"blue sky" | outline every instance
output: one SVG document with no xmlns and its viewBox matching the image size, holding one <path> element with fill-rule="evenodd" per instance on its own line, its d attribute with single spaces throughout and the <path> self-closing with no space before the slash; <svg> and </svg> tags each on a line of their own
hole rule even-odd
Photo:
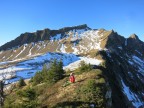
<svg viewBox="0 0 144 108">
<path fill-rule="evenodd" d="M 46 28 L 54 29 L 58 29 L 67 26 L 73 26 L 83 24 L 87 24 L 89 27 L 94 28 L 104 28 L 108 30 L 114 29 L 116 31 L 121 35 L 128 37 L 133 33 L 136 33 L 143 42 L 144 40 L 144 0 L 0 0 L 0 45 L 1 45 L 9 41 L 14 39 L 20 35 L 22 33 L 28 32 L 32 32 Z"/>
</svg>

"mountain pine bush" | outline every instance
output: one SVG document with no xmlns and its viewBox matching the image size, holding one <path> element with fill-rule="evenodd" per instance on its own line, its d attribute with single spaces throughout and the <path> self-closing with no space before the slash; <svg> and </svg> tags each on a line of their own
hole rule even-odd
<svg viewBox="0 0 144 108">
<path fill-rule="evenodd" d="M 51 61 L 50 65 L 48 67 L 47 64 L 44 65 L 42 71 L 35 73 L 37 74 L 33 77 L 31 83 L 32 81 L 33 85 L 36 85 L 44 82 L 53 83 L 54 83 L 63 78 L 64 78 L 64 75 L 65 73 L 63 69 L 63 62 L 61 61 L 59 61 L 55 59 L 56 60 Z"/>
<path fill-rule="evenodd" d="M 26 85 L 26 84 L 23 78 L 21 78 L 18 83 L 18 87 L 21 87 Z"/>
<path fill-rule="evenodd" d="M 89 64 L 87 64 L 83 61 L 81 61 L 79 69 L 81 73 L 84 72 L 92 70 L 92 66 Z"/>
</svg>

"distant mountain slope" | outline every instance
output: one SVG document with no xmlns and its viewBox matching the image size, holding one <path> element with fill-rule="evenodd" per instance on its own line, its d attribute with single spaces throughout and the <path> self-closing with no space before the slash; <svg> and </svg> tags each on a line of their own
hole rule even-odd
<svg viewBox="0 0 144 108">
<path fill-rule="evenodd" d="M 50 36 L 48 40 L 46 39 L 42 41 L 35 42 L 35 40 L 29 43 L 27 43 L 25 42 L 31 40 L 29 39 L 25 39 L 26 41 L 23 42 L 24 44 L 10 48 L 6 47 L 9 49 L 5 50 L 2 50 L 0 53 L 0 61 L 5 61 L 14 60 L 18 60 L 16 59 L 22 60 L 26 59 L 39 55 L 44 54 L 48 52 L 56 52 L 69 53 L 73 53 L 81 55 L 88 54 L 90 55 L 91 52 L 95 52 L 96 50 L 100 50 L 104 48 L 105 41 L 107 38 L 111 33 L 111 31 L 107 31 L 103 29 L 97 30 L 92 30 L 88 27 L 85 25 L 81 25 L 83 26 L 78 26 L 66 29 L 67 28 L 63 28 L 70 31 L 64 32 L 62 33 L 64 34 L 55 34 L 54 36 Z M 23 40 L 23 38 L 19 37 L 18 38 L 22 40 Z M 27 36 L 30 38 L 31 38 L 31 36 Z M 18 39 L 14 40 L 15 41 L 17 41 L 17 40 Z M 20 42 L 22 41 L 18 41 L 19 43 Z M 9 42 L 12 43 L 13 45 L 13 42 Z M 4 44 L 7 45 L 9 44 Z M 15 45 L 15 42 L 14 43 Z M 101 44 L 102 43 L 104 44 Z"/>
<path fill-rule="evenodd" d="M 87 29 L 91 29 L 89 28 L 88 28 L 86 24 L 82 25 L 70 27 L 67 27 L 57 30 L 43 29 L 45 30 L 39 30 L 33 33 L 29 33 L 27 32 L 22 34 L 14 40 L 11 41 L 5 44 L 0 47 L 0 50 L 5 50 L 20 46 L 22 46 L 24 44 L 28 44 L 32 42 L 44 41 L 45 40 L 50 40 L 50 38 L 58 34 L 61 34 L 61 37 L 60 38 L 64 37 L 66 32 L 67 32 L 71 30 Z"/>
</svg>

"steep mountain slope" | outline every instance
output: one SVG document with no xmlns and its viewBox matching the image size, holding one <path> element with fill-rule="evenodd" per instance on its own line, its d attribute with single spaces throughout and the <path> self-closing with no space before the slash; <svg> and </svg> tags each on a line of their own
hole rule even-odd
<svg viewBox="0 0 144 108">
<path fill-rule="evenodd" d="M 139 39 L 137 35 L 133 34 L 129 38 L 125 38 L 121 36 L 117 33 L 112 30 L 108 31 L 104 29 L 91 29 L 85 25 L 80 26 L 68 27 L 58 30 L 51 30 L 47 29 L 33 33 L 27 33 L 23 34 L 19 37 L 12 41 L 0 47 L 1 52 L 0 53 L 0 66 L 1 68 L 0 73 L 6 73 L 7 70 L 10 70 L 8 74 L 12 73 L 12 69 L 17 72 L 16 76 L 22 75 L 20 77 L 29 78 L 34 75 L 35 71 L 42 69 L 42 65 L 49 62 L 50 59 L 53 58 L 63 59 L 64 62 L 69 61 L 64 64 L 64 69 L 74 70 L 78 65 L 81 60 L 84 60 L 93 65 L 97 68 L 103 71 L 104 75 L 106 76 L 107 80 L 110 85 L 112 92 L 112 104 L 113 108 L 129 108 L 127 107 L 143 108 L 144 106 L 144 48 L 144 43 Z M 25 70 L 26 71 L 26 75 L 23 75 Z M 29 75 L 29 77 L 23 77 L 27 75 Z M 47 53 L 51 51 L 53 53 Z M 17 79 L 12 79 L 15 80 Z"/>
<path fill-rule="evenodd" d="M 106 74 L 108 79 L 109 79 L 112 90 L 113 106 L 116 107 L 123 107 L 121 108 L 134 107 L 139 108 L 140 106 L 143 107 L 144 103 L 144 97 L 143 99 L 144 91 L 144 73 L 143 69 L 144 67 L 143 54 L 142 54 L 144 51 L 142 47 L 143 47 L 144 43 L 137 38 L 133 38 L 131 37 L 127 39 L 126 39 L 113 32 L 109 38 L 106 45 L 106 50 L 100 52 L 103 57 L 104 60 L 105 58 L 105 70 L 104 68 L 105 76 Z"/>
<path fill-rule="evenodd" d="M 65 39 L 68 40 L 67 38 L 71 36 L 72 38 L 75 34 L 75 33 L 79 34 L 90 29 L 87 25 L 81 25 L 79 26 L 69 27 L 63 28 L 59 30 L 47 30 L 47 29 L 40 31 L 38 31 L 34 33 L 26 33 L 21 35 L 14 40 L 10 42 L 9 42 L 4 45 L 0 47 L 1 52 L 0 53 L 0 61 L 5 61 L 19 59 L 26 58 L 26 59 L 32 56 L 43 54 L 49 51 L 50 52 L 58 52 L 60 49 L 62 45 L 65 41 Z"/>
<path fill-rule="evenodd" d="M 37 42 L 46 40 L 50 40 L 50 38 L 59 34 L 59 38 L 61 38 L 65 37 L 67 31 L 68 32 L 72 30 L 87 29 L 91 29 L 89 28 L 88 28 L 86 24 L 82 25 L 70 27 L 67 27 L 57 30 L 43 29 L 45 30 L 39 30 L 33 33 L 29 33 L 27 32 L 22 34 L 14 40 L 11 41 L 5 44 L 0 47 L 0 50 L 5 50 L 13 48 L 17 48 L 17 47 L 21 46 L 26 43 L 28 44 L 32 42 Z"/>
</svg>

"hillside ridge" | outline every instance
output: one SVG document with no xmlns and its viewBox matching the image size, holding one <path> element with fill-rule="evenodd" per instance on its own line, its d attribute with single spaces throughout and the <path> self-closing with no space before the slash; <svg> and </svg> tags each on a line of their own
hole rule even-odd
<svg viewBox="0 0 144 108">
<path fill-rule="evenodd" d="M 35 32 L 30 33 L 30 32 L 23 33 L 15 39 L 9 42 L 8 42 L 5 44 L 1 46 L 0 47 L 0 51 L 2 50 L 6 50 L 11 48 L 20 46 L 24 44 L 28 44 L 32 42 L 36 42 L 40 41 L 49 40 L 51 36 L 55 36 L 57 34 L 64 34 L 64 33 L 69 31 L 71 30 L 78 29 L 76 30 L 81 29 L 91 29 L 85 24 L 76 26 L 69 27 L 65 27 L 58 30 L 51 30 L 47 28 L 43 30 L 38 30 Z"/>
</svg>

